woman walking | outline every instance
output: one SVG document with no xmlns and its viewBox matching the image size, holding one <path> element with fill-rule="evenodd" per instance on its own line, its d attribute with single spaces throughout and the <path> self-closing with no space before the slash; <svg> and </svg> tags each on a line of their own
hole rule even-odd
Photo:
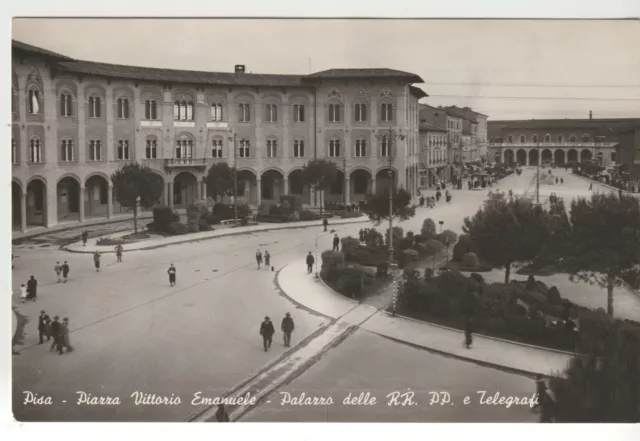
<svg viewBox="0 0 640 441">
<path fill-rule="evenodd" d="M 69 334 L 69 318 L 65 317 L 62 324 L 61 325 L 61 345 L 62 347 L 67 349 L 67 352 L 71 352 L 75 349 L 70 345 Z"/>
<path fill-rule="evenodd" d="M 255 256 L 257 264 L 257 269 L 260 269 L 261 267 L 263 257 L 261 251 L 258 249 Z"/>
<path fill-rule="evenodd" d="M 174 264 L 171 264 L 169 269 L 168 270 L 169 280 L 171 288 L 172 287 L 176 284 L 176 269 L 174 266 Z"/>
</svg>

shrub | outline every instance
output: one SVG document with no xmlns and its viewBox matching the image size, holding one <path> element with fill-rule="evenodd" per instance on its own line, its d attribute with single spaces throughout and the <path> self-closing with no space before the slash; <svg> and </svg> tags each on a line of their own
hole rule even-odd
<svg viewBox="0 0 640 441">
<path fill-rule="evenodd" d="M 379 277 L 386 277 L 388 276 L 389 266 L 388 262 L 381 262 L 377 264 L 376 276 Z"/>
<path fill-rule="evenodd" d="M 280 205 L 280 212 L 284 215 L 290 216 L 293 212 L 292 208 L 290 204 L 287 200 L 284 200 Z"/>
<path fill-rule="evenodd" d="M 436 225 L 435 223 L 432 219 L 428 218 L 423 221 L 423 222 L 421 230 L 421 235 L 428 239 L 435 238 L 436 234 Z"/>
<path fill-rule="evenodd" d="M 178 222 L 180 222 L 180 215 L 178 213 L 174 212 L 172 212 L 171 217 L 171 223 Z"/>
<path fill-rule="evenodd" d="M 386 249 L 380 248 L 371 248 L 360 246 L 358 246 L 355 250 L 350 252 L 345 255 L 346 260 L 358 263 L 362 265 L 369 266 L 376 266 L 382 262 L 387 262 L 388 258 L 388 254 Z"/>
<path fill-rule="evenodd" d="M 265 215 L 272 214 L 272 211 L 273 207 L 277 207 L 277 204 L 273 202 L 263 202 L 259 205 L 258 210 L 258 215 Z"/>
<path fill-rule="evenodd" d="M 344 219 L 347 218 L 355 218 L 363 216 L 364 215 L 360 212 L 351 212 L 349 211 L 345 213 L 344 212 L 340 214 L 340 217 Z"/>
<path fill-rule="evenodd" d="M 345 259 L 344 253 L 328 250 L 321 253 L 322 264 L 322 268 L 330 268 L 335 267 L 339 264 L 344 263 Z"/>
<path fill-rule="evenodd" d="M 299 212 L 299 219 L 302 221 L 309 221 L 321 219 L 319 215 L 308 210 L 303 210 Z"/>
<path fill-rule="evenodd" d="M 154 230 L 167 232 L 172 221 L 172 213 L 170 208 L 164 205 L 158 205 L 153 208 L 153 218 Z"/>
<path fill-rule="evenodd" d="M 484 283 L 484 280 L 483 276 L 477 273 L 471 273 L 470 276 L 470 278 L 477 282 L 477 283 L 482 284 Z"/>
<path fill-rule="evenodd" d="M 189 231 L 186 225 L 179 222 L 172 222 L 169 227 L 169 231 L 168 232 L 173 235 L 179 235 L 188 233 Z"/>
<path fill-rule="evenodd" d="M 536 283 L 535 278 L 532 276 L 534 275 L 529 275 L 529 276 L 526 282 L 526 289 L 529 291 L 535 290 L 537 286 Z"/>
<path fill-rule="evenodd" d="M 155 222 L 151 222 L 146 225 L 146 229 L 149 231 L 156 231 L 156 227 Z"/>
<path fill-rule="evenodd" d="M 417 251 L 410 249 L 406 249 L 408 250 L 404 250 L 400 253 L 405 255 L 407 259 L 407 261 L 411 260 L 412 261 L 416 261 L 419 259 L 419 255 Z"/>
<path fill-rule="evenodd" d="M 413 238 L 411 237 L 405 237 L 400 241 L 399 248 L 401 250 L 406 250 L 412 248 L 413 244 Z"/>
<path fill-rule="evenodd" d="M 427 281 L 431 280 L 433 277 L 433 273 L 434 273 L 432 268 L 425 268 L 424 273 L 424 280 Z"/>
<path fill-rule="evenodd" d="M 270 215 L 272 214 L 266 215 L 260 215 L 260 214 L 256 217 L 257 222 L 274 223 L 284 223 L 289 222 L 289 216 L 278 214 Z"/>
<path fill-rule="evenodd" d="M 558 289 L 554 286 L 552 286 L 547 292 L 547 298 L 549 303 L 553 305 L 558 305 L 562 303 L 562 299 Z"/>
<path fill-rule="evenodd" d="M 428 238 L 420 234 L 416 234 L 418 235 L 414 235 L 414 243 L 416 243 L 417 244 L 426 242 L 428 239 Z"/>
<path fill-rule="evenodd" d="M 453 261 L 461 261 L 464 255 L 470 252 L 474 252 L 475 251 L 472 240 L 469 235 L 464 234 L 459 236 L 458 240 L 453 249 Z"/>
<path fill-rule="evenodd" d="M 442 318 L 448 318 L 451 314 L 451 305 L 448 300 L 444 297 L 439 295 L 434 295 L 432 299 L 430 307 L 430 312 L 437 317 Z"/>
<path fill-rule="evenodd" d="M 207 221 L 201 217 L 198 220 L 198 224 L 200 232 L 201 231 L 207 231 L 211 230 L 210 224 Z"/>
<path fill-rule="evenodd" d="M 404 230 L 400 227 L 393 227 L 393 240 L 394 248 L 397 248 L 399 245 L 404 236 Z M 385 233 L 384 239 L 387 246 L 389 245 L 389 229 L 387 229 Z"/>
<path fill-rule="evenodd" d="M 476 254 L 474 253 L 467 253 L 462 257 L 462 261 L 464 265 L 471 268 L 479 266 L 479 260 Z"/>
<path fill-rule="evenodd" d="M 358 249 L 359 245 L 359 240 L 350 236 L 346 236 L 348 237 L 343 237 L 341 240 L 341 251 L 346 254 L 352 253 L 356 251 Z"/>
<path fill-rule="evenodd" d="M 413 249 L 419 253 L 419 255 L 423 256 L 427 255 L 428 251 L 428 250 L 427 246 L 423 243 L 417 243 L 413 245 Z"/>
<path fill-rule="evenodd" d="M 190 204 L 186 209 L 187 215 L 188 220 L 193 220 L 197 219 L 200 215 L 200 210 L 198 206 L 194 204 Z"/>
<path fill-rule="evenodd" d="M 336 281 L 329 281 L 333 284 L 337 291 L 346 296 L 351 297 L 359 297 L 362 295 L 364 285 L 367 281 L 368 275 L 363 267 L 359 265 L 351 265 L 347 266 L 341 266 L 334 268 L 331 272 L 331 279 Z"/>
<path fill-rule="evenodd" d="M 189 233 L 199 232 L 199 218 L 195 218 L 197 219 L 189 219 L 187 222 L 187 228 Z"/>
<path fill-rule="evenodd" d="M 200 215 L 200 219 L 205 221 L 208 225 L 215 225 L 220 224 L 220 223 L 222 219 L 218 216 L 208 213 L 203 213 Z"/>
<path fill-rule="evenodd" d="M 518 317 L 525 317 L 527 314 L 527 309 L 523 306 L 517 303 L 514 303 L 509 306 L 508 310 L 509 314 Z"/>
</svg>

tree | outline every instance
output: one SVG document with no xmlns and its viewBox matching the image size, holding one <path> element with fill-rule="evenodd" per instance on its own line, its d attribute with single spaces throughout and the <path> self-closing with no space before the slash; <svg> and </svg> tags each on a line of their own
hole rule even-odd
<svg viewBox="0 0 640 441">
<path fill-rule="evenodd" d="M 389 190 L 378 195 L 370 196 L 367 200 L 367 209 L 369 212 L 369 218 L 379 225 L 384 220 L 390 217 L 402 220 L 407 220 L 415 215 L 415 205 L 411 205 L 411 197 L 410 193 L 403 189 L 399 189 L 392 197 L 392 206 L 390 212 Z"/>
<path fill-rule="evenodd" d="M 137 163 L 134 163 L 125 165 L 116 171 L 110 176 L 115 190 L 116 198 L 120 205 L 127 208 L 133 208 L 134 230 L 137 233 L 137 222 L 138 206 L 149 208 L 156 204 L 162 196 L 164 185 L 162 179 L 147 166 L 143 166 Z"/>
<path fill-rule="evenodd" d="M 436 235 L 436 225 L 434 221 L 430 218 L 428 218 L 423 221 L 423 224 L 421 230 L 421 235 L 426 238 L 434 238 Z"/>
<path fill-rule="evenodd" d="M 338 168 L 335 163 L 327 159 L 314 159 L 305 164 L 302 170 L 303 181 L 316 191 L 323 191 L 331 186 L 337 178 Z M 322 214 L 322 203 L 320 207 Z"/>
<path fill-rule="evenodd" d="M 444 249 L 443 245 L 440 241 L 433 239 L 429 239 L 424 244 L 425 248 L 425 252 L 427 255 L 432 257 L 432 267 L 435 271 L 435 259 L 437 254 L 441 253 Z"/>
<path fill-rule="evenodd" d="M 226 193 L 232 192 L 234 180 L 233 175 L 235 170 L 226 163 L 216 163 L 209 168 L 206 179 L 207 190 L 207 194 L 221 197 Z M 233 193 L 236 198 L 237 191 Z"/>
<path fill-rule="evenodd" d="M 563 248 L 566 252 L 560 262 L 561 268 L 569 273 L 572 281 L 584 281 L 607 289 L 607 311 L 610 316 L 614 314 L 613 299 L 613 288 L 622 284 L 624 279 L 635 274 L 640 263 L 640 201 L 633 196 L 594 193 L 589 199 L 580 198 L 572 202 L 570 216 L 570 229 L 568 245 Z"/>
<path fill-rule="evenodd" d="M 453 231 L 449 229 L 447 229 L 442 232 L 442 233 L 438 235 L 438 240 L 446 247 L 447 251 L 447 261 L 448 259 L 449 253 L 449 249 L 451 245 L 455 244 L 458 238 L 457 234 Z"/>
<path fill-rule="evenodd" d="M 509 283 L 510 273 L 512 264 L 518 262 L 529 262 L 537 256 L 549 235 L 549 215 L 543 208 L 526 199 L 518 198 L 507 200 L 503 193 L 494 193 L 485 202 L 483 207 L 471 218 L 465 217 L 463 231 L 470 235 L 480 259 L 495 268 L 505 268 L 505 283 Z"/>
</svg>

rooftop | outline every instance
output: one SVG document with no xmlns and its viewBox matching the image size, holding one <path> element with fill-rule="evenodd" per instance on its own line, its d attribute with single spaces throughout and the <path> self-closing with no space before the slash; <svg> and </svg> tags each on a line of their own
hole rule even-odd
<svg viewBox="0 0 640 441">
<path fill-rule="evenodd" d="M 419 125 L 419 131 L 430 132 L 442 132 L 446 133 L 448 129 L 441 127 L 428 123 L 422 122 Z"/>
<path fill-rule="evenodd" d="M 337 79 L 360 78 L 400 78 L 405 79 L 409 82 L 414 83 L 424 83 L 423 79 L 419 76 L 412 73 L 386 68 L 342 68 L 338 69 L 331 69 L 317 72 L 304 77 L 310 79 Z"/>
<path fill-rule="evenodd" d="M 486 115 L 476 112 L 469 108 L 460 108 L 456 106 L 449 106 L 444 108 L 445 111 L 450 114 L 464 119 L 472 122 L 477 124 L 477 116 L 488 117 Z"/>
<path fill-rule="evenodd" d="M 35 54 L 46 57 L 51 58 L 62 60 L 73 60 L 72 58 L 41 48 L 34 46 L 12 39 L 12 51 L 20 51 Z"/>
</svg>

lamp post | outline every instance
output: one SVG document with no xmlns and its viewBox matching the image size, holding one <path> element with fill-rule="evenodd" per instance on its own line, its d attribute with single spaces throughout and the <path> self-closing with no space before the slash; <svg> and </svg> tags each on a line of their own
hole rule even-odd
<svg viewBox="0 0 640 441">
<path fill-rule="evenodd" d="M 236 143 L 237 135 L 238 134 L 234 133 L 233 137 L 229 137 L 229 141 L 233 141 L 233 156 L 234 160 L 233 167 L 233 181 L 234 189 L 233 187 L 234 207 L 234 227 L 237 226 L 238 219 L 237 208 L 237 160 Z"/>
</svg>

